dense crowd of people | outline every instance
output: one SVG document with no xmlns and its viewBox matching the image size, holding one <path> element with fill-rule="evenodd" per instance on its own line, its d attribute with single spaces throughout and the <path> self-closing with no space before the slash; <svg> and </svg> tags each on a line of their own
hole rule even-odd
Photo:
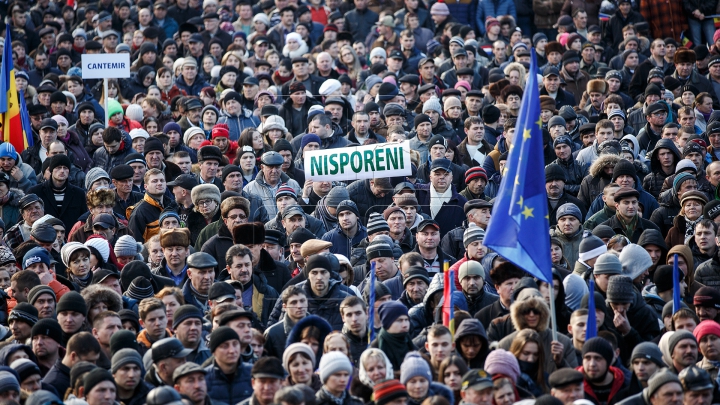
<svg viewBox="0 0 720 405">
<path fill-rule="evenodd" d="M 28 108 L 30 146 L 21 150 L 0 142 L 0 404 L 7 405 L 490 405 L 709 405 L 720 402 L 720 114 L 720 34 L 714 24 L 718 0 L 461 0 L 446 2 L 407 0 L 174 0 L 24 1 L 0 2 L 2 46 L 11 49 L 14 81 Z M 540 117 L 531 119 L 541 125 L 549 224 L 551 250 L 553 283 L 533 277 L 483 244 L 489 222 L 502 227 L 504 212 L 492 213 L 509 161 L 526 84 L 538 82 Z M 305 170 L 309 152 L 391 143 L 409 144 L 410 175 L 320 181 Z M 129 54 L 131 77 L 101 79 L 83 79 L 82 58 L 84 54 Z M 453 312 L 453 322 L 443 325 L 444 312 Z"/>
</svg>

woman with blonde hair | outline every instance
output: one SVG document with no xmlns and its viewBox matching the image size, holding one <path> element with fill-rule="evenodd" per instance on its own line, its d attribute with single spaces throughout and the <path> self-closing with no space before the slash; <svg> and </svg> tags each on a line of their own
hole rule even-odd
<svg viewBox="0 0 720 405">
<path fill-rule="evenodd" d="M 394 378 L 393 366 L 387 356 L 382 350 L 375 348 L 369 348 L 363 352 L 359 359 L 358 370 L 358 378 L 353 380 L 351 384 L 351 394 L 361 398 L 365 403 L 369 402 L 373 393 L 373 387 L 378 383 L 385 380 Z"/>
<path fill-rule="evenodd" d="M 347 74 L 352 81 L 352 87 L 355 88 L 358 80 L 362 71 L 362 65 L 356 53 L 350 45 L 346 45 L 341 48 L 340 53 L 340 59 L 343 64 L 347 67 Z"/>
<path fill-rule="evenodd" d="M 520 87 L 524 89 L 525 87 L 527 72 L 524 66 L 516 62 L 514 62 L 507 65 L 504 70 L 505 75 L 511 85 L 515 85 Z"/>
</svg>

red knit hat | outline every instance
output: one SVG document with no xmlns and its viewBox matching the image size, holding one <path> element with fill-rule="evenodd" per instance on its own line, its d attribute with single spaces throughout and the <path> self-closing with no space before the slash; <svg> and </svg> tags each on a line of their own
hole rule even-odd
<svg viewBox="0 0 720 405">
<path fill-rule="evenodd" d="M 468 184 L 474 179 L 479 178 L 483 178 L 487 183 L 488 179 L 487 174 L 485 170 L 481 167 L 477 166 L 479 167 L 473 167 L 469 169 L 465 172 L 465 183 Z"/>
<path fill-rule="evenodd" d="M 400 383 L 400 381 L 396 379 L 385 380 L 376 384 L 374 387 L 373 392 L 375 401 L 375 405 L 384 405 L 396 399 L 404 397 L 409 397 L 404 385 Z"/>
<path fill-rule="evenodd" d="M 222 137 L 229 138 L 229 128 L 227 124 L 221 123 L 220 124 L 216 124 L 213 128 L 211 132 L 211 136 L 213 140 L 214 139 L 218 137 Z"/>
<path fill-rule="evenodd" d="M 693 334 L 699 343 L 703 337 L 707 335 L 714 335 L 720 338 L 720 324 L 713 320 L 706 320 L 701 322 L 697 326 L 693 331 Z"/>
</svg>

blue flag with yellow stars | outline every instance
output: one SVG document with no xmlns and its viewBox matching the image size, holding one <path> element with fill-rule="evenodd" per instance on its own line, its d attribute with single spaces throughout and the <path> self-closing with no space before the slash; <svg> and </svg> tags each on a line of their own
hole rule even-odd
<svg viewBox="0 0 720 405">
<path fill-rule="evenodd" d="M 545 186 L 542 125 L 535 52 L 533 48 L 528 77 L 516 126 L 516 130 L 498 194 L 496 198 L 484 241 L 485 245 L 503 257 L 542 281 L 552 284 L 552 275 L 547 198 Z"/>
</svg>

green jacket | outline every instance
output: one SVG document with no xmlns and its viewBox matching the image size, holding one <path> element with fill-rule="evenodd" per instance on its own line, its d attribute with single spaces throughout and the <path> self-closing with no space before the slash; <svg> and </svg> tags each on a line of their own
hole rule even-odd
<svg viewBox="0 0 720 405">
<path fill-rule="evenodd" d="M 588 219 L 587 219 L 583 225 L 584 229 L 591 231 L 597 226 L 611 218 L 615 215 L 615 211 L 610 209 L 611 208 L 604 203 L 603 209 L 594 214 Z"/>
</svg>

